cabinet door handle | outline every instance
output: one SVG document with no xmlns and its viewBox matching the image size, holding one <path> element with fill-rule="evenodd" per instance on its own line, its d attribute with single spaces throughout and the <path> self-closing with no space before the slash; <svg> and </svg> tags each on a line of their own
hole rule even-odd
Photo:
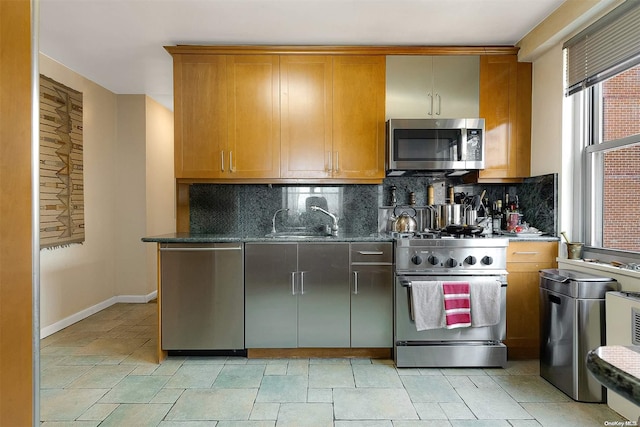
<svg viewBox="0 0 640 427">
<path fill-rule="evenodd" d="M 511 254 L 516 255 L 535 255 L 539 253 L 540 252 L 530 251 L 520 251 L 518 252 L 514 252 Z"/>
<path fill-rule="evenodd" d="M 331 151 L 327 151 L 328 161 L 328 167 L 327 171 L 330 172 L 332 171 L 332 155 Z"/>
<path fill-rule="evenodd" d="M 357 295 L 358 293 L 358 271 L 354 271 L 354 295 Z"/>
<path fill-rule="evenodd" d="M 429 99 L 429 110 L 427 114 L 428 115 L 430 116 L 433 115 L 433 95 L 429 92 L 428 91 L 427 96 Z"/>
<path fill-rule="evenodd" d="M 304 271 L 300 271 L 300 295 L 304 295 Z"/>
<path fill-rule="evenodd" d="M 232 151 L 230 151 L 229 154 L 229 172 L 234 172 L 233 164 Z"/>
<path fill-rule="evenodd" d="M 339 172 L 339 153 L 337 150 L 335 153 L 335 172 Z"/>
<path fill-rule="evenodd" d="M 436 115 L 440 115 L 441 113 L 441 98 L 439 94 L 437 92 L 436 94 L 437 104 L 437 108 Z"/>
<path fill-rule="evenodd" d="M 296 294 L 295 289 L 295 276 L 296 272 L 291 272 L 291 294 L 294 295 Z"/>
<path fill-rule="evenodd" d="M 221 152 L 221 171 L 224 172 L 225 170 L 224 153 L 223 149 Z"/>
</svg>

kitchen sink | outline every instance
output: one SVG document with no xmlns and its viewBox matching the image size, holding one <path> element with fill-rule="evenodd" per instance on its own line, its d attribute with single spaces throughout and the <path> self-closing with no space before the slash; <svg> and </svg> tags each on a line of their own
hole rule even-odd
<svg viewBox="0 0 640 427">
<path fill-rule="evenodd" d="M 298 239 L 321 238 L 332 238 L 333 236 L 325 234 L 309 232 L 310 231 L 284 231 L 282 232 L 270 233 L 265 235 L 265 237 L 273 238 L 286 239 Z"/>
</svg>

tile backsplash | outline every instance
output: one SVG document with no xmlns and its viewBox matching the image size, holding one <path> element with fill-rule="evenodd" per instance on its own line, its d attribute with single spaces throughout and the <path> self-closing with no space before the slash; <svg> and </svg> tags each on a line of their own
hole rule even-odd
<svg viewBox="0 0 640 427">
<path fill-rule="evenodd" d="M 247 237 L 263 236 L 271 231 L 273 214 L 279 209 L 289 209 L 278 214 L 276 218 L 276 226 L 278 231 L 303 228 L 313 230 L 331 224 L 331 219 L 322 213 L 311 211 L 310 207 L 315 205 L 324 209 L 337 216 L 341 232 L 352 234 L 365 235 L 377 232 L 377 208 L 381 204 L 382 186 L 378 185 L 301 186 L 267 185 L 196 184 L 190 186 L 190 228 L 192 233 L 232 234 Z"/>
<path fill-rule="evenodd" d="M 190 229 L 192 233 L 230 234 L 245 237 L 256 237 L 263 236 L 271 231 L 273 214 L 279 209 L 289 209 L 276 215 L 276 226 L 278 231 L 303 228 L 313 230 L 331 223 L 331 219 L 322 213 L 311 211 L 309 206 L 316 205 L 334 214 L 338 217 L 341 232 L 357 235 L 366 235 L 378 232 L 379 208 L 390 205 L 390 188 L 395 185 L 397 204 L 405 205 L 409 204 L 409 193 L 414 192 L 417 206 L 425 206 L 428 184 L 434 185 L 435 204 L 446 203 L 447 186 L 453 185 L 456 193 L 463 192 L 467 195 L 480 195 L 484 189 L 490 201 L 501 199 L 508 193 L 511 199 L 518 196 L 524 221 L 551 235 L 557 235 L 558 178 L 557 173 L 524 179 L 524 183 L 512 184 L 464 184 L 457 180 L 436 180 L 426 177 L 400 177 L 386 178 L 381 185 L 341 185 L 319 186 L 293 185 L 196 184 L 190 185 Z"/>
</svg>

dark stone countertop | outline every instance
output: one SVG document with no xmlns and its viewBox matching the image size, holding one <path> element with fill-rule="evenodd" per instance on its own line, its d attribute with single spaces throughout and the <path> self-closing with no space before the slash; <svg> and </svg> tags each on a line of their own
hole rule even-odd
<svg viewBox="0 0 640 427">
<path fill-rule="evenodd" d="M 537 235 L 539 234 L 515 233 L 503 232 L 498 232 L 492 236 L 497 237 L 507 238 L 511 241 L 559 241 L 560 239 L 559 237 L 547 235 L 548 234 Z"/>
<path fill-rule="evenodd" d="M 280 242 L 284 241 L 305 242 L 386 242 L 393 241 L 393 238 L 385 234 L 374 233 L 367 235 L 345 234 L 340 233 L 337 237 L 325 236 L 297 238 L 279 237 L 268 237 L 266 234 L 262 236 L 243 236 L 220 234 L 198 233 L 170 233 L 162 235 L 143 237 L 142 242 L 171 243 L 197 243 L 260 242 Z M 558 241 L 559 237 L 549 236 L 527 236 L 525 235 L 515 236 L 503 235 L 493 235 L 487 238 L 507 238 L 511 241 L 532 241 L 530 242 Z"/>
<path fill-rule="evenodd" d="M 587 368 L 600 383 L 609 389 L 618 393 L 636 405 L 640 405 L 640 346 L 603 346 L 591 351 L 587 354 Z"/>
<path fill-rule="evenodd" d="M 388 236 L 375 233 L 366 236 L 360 235 L 339 234 L 337 237 L 330 236 L 306 237 L 284 237 L 250 236 L 240 237 L 238 236 L 215 234 L 170 233 L 163 235 L 146 237 L 142 238 L 142 242 L 171 243 L 226 243 L 241 242 L 245 243 L 254 242 L 390 242 L 394 240 Z"/>
<path fill-rule="evenodd" d="M 551 236 L 543 236 L 545 235 L 539 236 L 510 236 L 500 235 L 497 237 L 505 237 L 509 239 L 509 241 L 519 241 L 542 242 L 557 241 L 561 240 L 557 237 Z"/>
</svg>

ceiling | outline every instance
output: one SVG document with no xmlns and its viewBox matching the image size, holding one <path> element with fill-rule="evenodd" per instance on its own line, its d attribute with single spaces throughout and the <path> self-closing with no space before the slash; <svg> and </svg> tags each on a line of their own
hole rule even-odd
<svg viewBox="0 0 640 427">
<path fill-rule="evenodd" d="M 347 45 L 512 46 L 565 1 L 563 0 L 214 0 L 40 0 L 40 15 L 39 40 L 41 52 L 87 78 L 117 94 L 146 94 L 172 110 L 172 60 L 162 46 L 181 44 L 214 44 Z"/>
</svg>

